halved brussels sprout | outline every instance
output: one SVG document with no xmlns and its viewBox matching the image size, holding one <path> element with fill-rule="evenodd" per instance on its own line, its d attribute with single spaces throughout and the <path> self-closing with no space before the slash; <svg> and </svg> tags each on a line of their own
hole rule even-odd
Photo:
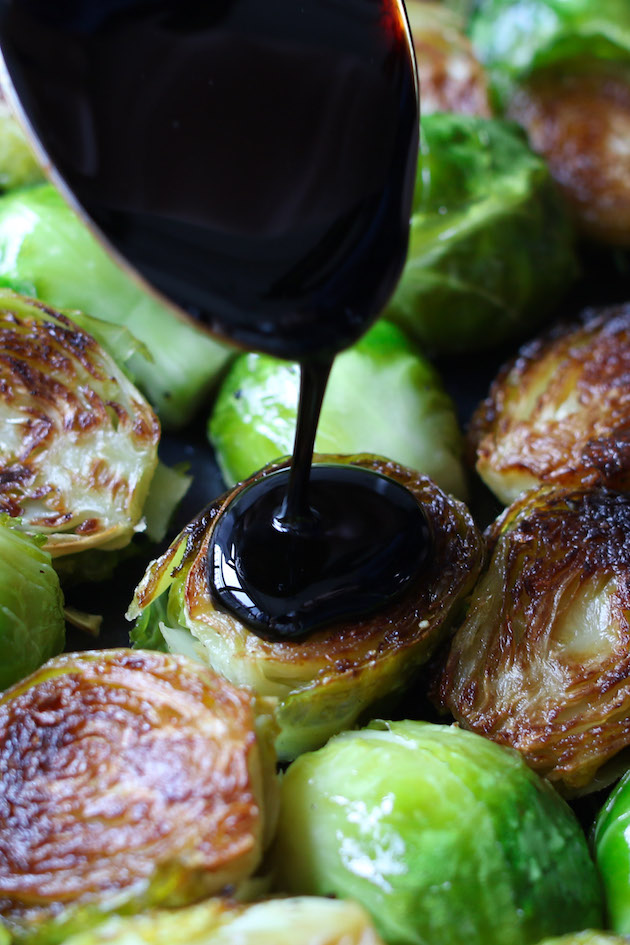
<svg viewBox="0 0 630 945">
<path fill-rule="evenodd" d="M 133 912 L 156 905 L 178 907 L 244 881 L 256 869 L 274 826 L 277 789 L 270 722 L 250 693 L 239 690 L 205 668 L 182 657 L 120 649 L 64 655 L 53 660 L 2 696 L 0 707 L 0 917 L 16 941 L 51 945 L 105 918 L 111 912 Z"/>
<path fill-rule="evenodd" d="M 421 102 L 421 114 L 425 116 L 440 111 L 474 114 L 490 116 L 487 81 L 484 70 L 474 53 L 469 39 L 465 34 L 465 18 L 442 3 L 431 0 L 408 0 L 406 7 L 417 61 Z"/>
<path fill-rule="evenodd" d="M 96 548 L 109 551 L 126 546 L 138 530 L 144 529 L 143 512 L 158 464 L 159 422 L 151 407 L 99 343 L 64 313 L 0 288 L 0 511 L 16 519 L 16 526 L 32 534 L 45 535 L 47 549 L 55 558 Z M 172 511 L 174 502 L 170 500 L 165 504 Z"/>
<path fill-rule="evenodd" d="M 354 345 L 337 356 L 333 365 L 319 421 L 315 447 L 321 453 L 375 453 L 429 475 L 444 490 L 464 499 L 466 486 L 461 460 L 462 440 L 454 406 L 434 368 L 408 340 L 399 328 L 381 319 Z M 293 452 L 299 387 L 299 366 L 261 354 L 249 353 L 236 358 L 221 385 L 207 429 L 220 467 L 228 486 L 248 477 L 268 463 Z"/>
<path fill-rule="evenodd" d="M 223 508 L 247 483 L 215 501 L 177 537 L 163 556 L 151 563 L 136 592 L 128 613 L 130 619 L 139 618 L 131 636 L 135 645 L 164 647 L 196 657 L 237 684 L 278 700 L 277 716 L 280 732 L 276 746 L 280 758 L 287 759 L 324 743 L 330 735 L 354 724 L 359 716 L 385 696 L 402 690 L 417 667 L 427 660 L 444 635 L 479 572 L 483 551 L 482 539 L 464 505 L 441 491 L 430 479 L 388 461 L 369 456 L 352 457 L 326 457 L 327 461 L 348 462 L 384 473 L 408 488 L 426 512 L 433 537 L 431 559 L 401 598 L 367 618 L 342 620 L 303 639 L 274 642 L 260 638 L 231 614 L 215 608 L 209 593 L 207 554 L 214 523 Z M 257 475 L 267 475 L 286 463 L 269 466 Z"/>
<path fill-rule="evenodd" d="M 288 769 L 282 781 L 280 821 L 272 854 L 277 886 L 292 892 L 355 898 L 370 912 L 378 931 L 389 945 L 529 945 L 546 936 L 602 924 L 599 883 L 582 831 L 573 813 L 549 784 L 538 778 L 516 754 L 477 735 L 450 726 L 406 721 L 375 724 L 362 731 L 346 732 L 330 740 L 322 750 L 301 756 Z"/>
<path fill-rule="evenodd" d="M 227 900 L 213 899 L 196 906 L 169 912 L 163 911 L 128 918 L 114 917 L 98 928 L 70 938 L 63 945 L 382 945 L 364 910 L 354 902 L 312 897 L 296 897 L 285 899 L 274 899 L 249 905 L 238 905 Z"/>
<path fill-rule="evenodd" d="M 576 275 L 573 236 L 563 204 L 544 161 L 530 150 L 523 134 L 515 123 L 475 116 L 437 113 L 421 120 L 421 150 L 411 224 L 409 250 L 402 276 L 384 314 L 430 350 L 443 353 L 463 353 L 483 349 L 525 335 L 547 318 Z"/>
<path fill-rule="evenodd" d="M 626 772 L 607 799 L 596 820 L 592 838 L 596 861 L 603 884 L 607 917 L 609 926 L 620 934 L 630 935 L 630 772 Z"/>
<path fill-rule="evenodd" d="M 0 280 L 18 291 L 37 296 L 54 306 L 66 309 L 78 309 L 104 321 L 126 326 L 145 346 L 149 354 L 136 354 L 128 364 L 134 378 L 157 410 L 164 425 L 170 428 L 183 426 L 205 401 L 219 374 L 233 353 L 227 346 L 213 339 L 190 319 L 145 290 L 111 257 L 50 184 L 10 192 L 0 198 Z"/>
<path fill-rule="evenodd" d="M 42 548 L 40 541 L 17 530 L 9 517 L 0 515 L 0 691 L 31 673 L 43 663 L 63 650 L 65 641 L 64 601 L 57 574 L 52 566 L 50 554 Z"/>
<path fill-rule="evenodd" d="M 506 114 L 525 126 L 532 146 L 545 157 L 581 229 L 589 235 L 608 242 L 630 245 L 630 154 L 624 144 L 630 133 L 630 8 L 626 0 L 493 0 L 481 0 L 475 7 L 470 29 L 475 49 L 488 68 L 493 92 Z"/>
<path fill-rule="evenodd" d="M 624 756 L 615 757 L 630 744 L 630 660 L 627 649 L 630 630 L 630 495 L 601 490 L 566 491 L 547 489 L 527 494 L 508 508 L 491 528 L 488 535 L 491 558 L 472 595 L 468 615 L 454 637 L 441 682 L 441 700 L 462 725 L 496 741 L 517 749 L 534 769 L 569 792 L 595 790 L 618 775 Z"/>
<path fill-rule="evenodd" d="M 630 150 L 623 145 L 630 137 L 630 63 L 624 67 L 614 64 L 598 70 L 565 74 L 560 70 L 547 70 L 537 75 L 515 93 L 506 113 L 526 129 L 531 146 L 544 157 L 578 228 L 586 236 L 608 244 L 630 247 Z"/>
<path fill-rule="evenodd" d="M 575 324 L 558 326 L 549 333 L 527 344 L 501 369 L 486 398 L 477 409 L 471 421 L 469 435 L 471 457 L 481 478 L 502 502 L 508 504 L 523 491 L 543 485 L 594 487 L 603 485 L 622 490 L 630 488 L 630 397 L 628 389 L 628 375 L 630 371 L 630 304 L 599 310 L 587 310 Z"/>
</svg>

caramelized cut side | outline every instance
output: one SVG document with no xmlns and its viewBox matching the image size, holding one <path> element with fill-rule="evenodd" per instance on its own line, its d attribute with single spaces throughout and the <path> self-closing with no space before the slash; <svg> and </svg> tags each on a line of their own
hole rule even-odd
<svg viewBox="0 0 630 945">
<path fill-rule="evenodd" d="M 262 850 L 266 765 L 256 736 L 253 697 L 185 658 L 150 652 L 113 650 L 66 655 L 51 661 L 30 677 L 5 693 L 0 705 L 0 913 L 13 930 L 28 936 L 53 919 L 57 924 L 67 911 L 93 906 L 99 912 L 158 904 L 171 906 L 193 901 L 244 879 L 257 867 Z"/>
<path fill-rule="evenodd" d="M 566 491 L 543 489 L 523 497 L 506 510 L 489 533 L 492 557 L 472 596 L 467 617 L 455 636 L 441 681 L 441 701 L 463 726 L 521 752 L 532 767 L 569 792 L 602 786 L 610 760 L 630 744 L 630 497 L 605 490 Z"/>
<path fill-rule="evenodd" d="M 618 67 L 615 71 L 612 67 L 605 71 L 563 75 L 553 71 L 546 72 L 519 90 L 511 103 L 508 114 L 526 128 L 532 147 L 547 159 L 553 176 L 561 188 L 580 228 L 587 235 L 610 244 L 630 246 L 630 69 Z"/>
<path fill-rule="evenodd" d="M 154 411 L 99 343 L 63 314 L 41 303 L 0 289 L 0 511 L 20 520 L 23 530 L 46 535 L 48 551 L 54 556 L 95 547 L 117 548 L 128 544 L 139 524 L 146 496 L 156 467 L 160 427 Z"/>
<path fill-rule="evenodd" d="M 523 491 L 544 485 L 596 487 L 601 485 L 624 490 L 630 486 L 630 304 L 599 311 L 586 311 L 578 324 L 560 327 L 524 347 L 518 356 L 504 366 L 492 385 L 488 396 L 473 416 L 469 432 L 470 458 L 484 482 L 507 505 Z"/>
</svg>

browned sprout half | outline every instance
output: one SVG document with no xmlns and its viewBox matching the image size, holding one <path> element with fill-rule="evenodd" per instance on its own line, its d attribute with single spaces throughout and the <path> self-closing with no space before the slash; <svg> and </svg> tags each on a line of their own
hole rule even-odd
<svg viewBox="0 0 630 945">
<path fill-rule="evenodd" d="M 480 571 L 483 541 L 465 505 L 444 493 L 430 478 L 384 459 L 360 454 L 354 457 L 316 456 L 315 461 L 343 461 L 382 472 L 408 488 L 425 510 L 433 537 L 431 558 L 403 595 L 381 610 L 366 617 L 342 620 L 299 640 L 274 641 L 261 639 L 230 613 L 215 608 L 210 596 L 207 557 L 213 526 L 221 509 L 247 482 L 216 501 L 178 536 L 162 557 L 151 563 L 135 594 L 128 616 L 138 620 L 131 637 L 137 646 L 164 646 L 196 657 L 237 684 L 249 686 L 258 693 L 278 700 L 277 719 L 281 730 L 276 745 L 279 756 L 285 760 L 321 745 L 333 734 L 351 726 L 383 696 L 402 691 L 417 667 L 427 660 L 446 633 Z M 287 462 L 268 466 L 256 476 L 268 474 Z"/>
<path fill-rule="evenodd" d="M 523 347 L 517 356 L 502 368 L 472 419 L 469 432 L 471 458 L 484 482 L 505 505 L 510 504 L 522 491 L 547 484 L 565 487 L 581 486 L 585 487 L 606 486 L 624 491 L 630 485 L 630 304 L 602 310 L 587 310 L 576 324 L 560 327 Z"/>
<path fill-rule="evenodd" d="M 47 536 L 46 548 L 54 557 L 97 547 L 110 550 L 126 545 L 140 526 L 145 500 L 156 469 L 160 429 L 156 414 L 102 346 L 64 314 L 38 301 L 0 289 L 0 511 L 20 520 L 23 530 Z"/>
<path fill-rule="evenodd" d="M 133 912 L 156 905 L 172 907 L 196 901 L 246 879 L 257 867 L 275 821 L 275 771 L 268 717 L 260 713 L 252 694 L 236 688 L 203 667 L 180 656 L 122 649 L 71 654 L 56 658 L 5 693 L 0 701 L 0 918 L 18 942 L 57 943 L 113 912 Z"/>
<path fill-rule="evenodd" d="M 579 227 L 586 235 L 611 244 L 630 246 L 630 76 L 628 64 L 617 66 L 613 63 L 606 68 L 600 67 L 596 70 L 567 71 L 566 67 L 541 71 L 516 91 L 507 111 L 508 115 L 526 128 L 532 148 L 544 156 L 556 181 L 560 187 Z"/>
<path fill-rule="evenodd" d="M 630 744 L 630 495 L 603 490 L 565 491 L 547 488 L 523 497 L 506 510 L 489 531 L 490 560 L 474 591 L 466 619 L 455 635 L 441 681 L 441 700 L 463 726 L 521 752 L 531 767 L 570 793 L 603 786 L 623 759 L 614 757 Z"/>
<path fill-rule="evenodd" d="M 485 72 L 473 51 L 471 43 L 465 34 L 465 24 L 463 18 L 440 2 L 428 0 L 408 0 L 406 7 L 417 60 L 421 100 L 421 113 L 425 115 L 440 111 L 474 114 L 489 117 L 491 113 Z"/>
</svg>

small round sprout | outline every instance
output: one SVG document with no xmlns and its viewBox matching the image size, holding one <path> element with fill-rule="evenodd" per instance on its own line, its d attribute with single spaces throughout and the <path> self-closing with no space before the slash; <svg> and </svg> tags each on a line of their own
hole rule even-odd
<svg viewBox="0 0 630 945">
<path fill-rule="evenodd" d="M 0 289 L 0 511 L 18 519 L 22 530 L 46 536 L 46 549 L 55 557 L 95 548 L 111 550 L 127 545 L 140 526 L 143 508 L 157 464 L 157 448 L 161 430 L 155 413 L 102 346 L 64 314 L 36 301 Z"/>
<path fill-rule="evenodd" d="M 469 432 L 471 457 L 481 478 L 502 502 L 508 504 L 523 491 L 546 484 L 563 487 L 586 487 L 605 486 L 622 490 L 630 488 L 630 390 L 627 383 L 630 370 L 630 304 L 605 309 L 584 311 L 578 323 L 560 326 L 524 346 L 516 357 L 502 368 L 472 419 Z"/>
<path fill-rule="evenodd" d="M 544 157 L 582 233 L 610 244 L 630 245 L 630 154 L 625 144 L 630 133 L 630 5 L 623 0 L 479 0 L 473 9 L 469 30 L 475 51 L 485 65 L 495 105 L 525 128 L 532 147 Z"/>
<path fill-rule="evenodd" d="M 561 69 L 544 70 L 517 91 L 506 113 L 526 129 L 531 146 L 544 157 L 580 231 L 587 236 L 607 244 L 630 246 L 630 152 L 619 143 L 630 138 L 630 66 L 613 63 L 596 71 L 586 70 L 567 74 Z"/>
<path fill-rule="evenodd" d="M 488 531 L 490 560 L 473 593 L 466 619 L 455 634 L 441 681 L 441 700 L 463 726 L 519 751 L 533 768 L 569 793 L 597 789 L 617 775 L 624 756 L 615 757 L 630 744 L 630 538 L 630 496 L 603 490 L 562 491 L 543 488 L 514 502 Z"/>
<path fill-rule="evenodd" d="M 335 357 L 318 424 L 315 448 L 320 453 L 371 453 L 388 458 L 431 477 L 443 489 L 461 499 L 466 499 L 467 485 L 462 461 L 463 441 L 453 401 L 446 392 L 438 372 L 398 327 L 380 318 L 359 341 Z M 266 464 L 293 452 L 299 392 L 299 365 L 250 351 L 235 358 L 217 394 L 207 430 L 219 466 L 229 487 L 251 475 Z"/>
<path fill-rule="evenodd" d="M 274 825 L 276 780 L 270 723 L 249 692 L 240 691 L 205 668 L 184 658 L 157 653 L 117 649 L 59 656 L 5 693 L 0 702 L 0 916 L 15 940 L 51 945 L 117 911 L 132 912 L 159 905 L 175 908 L 241 883 L 256 869 Z"/>
<path fill-rule="evenodd" d="M 275 898 L 247 905 L 239 904 L 223 899 L 212 899 L 201 904 L 173 911 L 157 911 L 129 918 L 113 917 L 101 926 L 68 939 L 63 945 L 383 945 L 366 913 L 354 902 L 313 897 Z"/>
<path fill-rule="evenodd" d="M 421 122 L 421 144 L 410 229 L 409 249 L 401 278 L 383 313 L 426 350 L 441 354 L 468 354 L 530 336 L 535 327 L 546 322 L 577 274 L 573 232 L 563 203 L 544 160 L 531 150 L 521 129 L 513 121 L 470 115 L 438 112 L 424 116 Z"/>
<path fill-rule="evenodd" d="M 288 769 L 282 781 L 279 827 L 272 853 L 278 887 L 296 893 L 354 898 L 368 910 L 387 945 L 462 945 L 531 945 L 543 937 L 602 924 L 599 883 L 581 827 L 570 809 L 553 788 L 532 772 L 517 754 L 454 726 L 406 721 L 374 724 L 361 731 L 346 732 L 330 740 L 324 748 L 301 756 Z"/>
<path fill-rule="evenodd" d="M 609 927 L 619 934 L 630 936 L 630 773 L 626 772 L 609 796 L 603 806 L 596 820 L 592 838 L 595 858 L 602 880 Z"/>
<path fill-rule="evenodd" d="M 210 599 L 207 558 L 213 525 L 222 509 L 247 483 L 215 501 L 177 537 L 163 556 L 151 563 L 136 591 L 127 617 L 138 620 L 132 635 L 135 645 L 165 647 L 194 656 L 239 685 L 247 685 L 260 694 L 277 699 L 280 731 L 276 747 L 280 757 L 285 760 L 324 743 L 329 736 L 353 725 L 359 717 L 385 696 L 401 692 L 418 666 L 426 661 L 444 637 L 481 569 L 483 541 L 465 505 L 442 492 L 430 479 L 397 464 L 371 456 L 325 457 L 315 455 L 315 460 L 348 462 L 384 473 L 408 488 L 426 512 L 434 543 L 429 561 L 402 596 L 369 617 L 341 620 L 302 639 L 273 641 L 260 638 L 230 613 L 219 610 Z M 269 466 L 258 475 L 267 475 L 286 463 Z"/>
<path fill-rule="evenodd" d="M 423 116 L 437 112 L 453 112 L 489 116 L 491 112 L 489 101 L 486 75 L 465 32 L 465 19 L 453 9 L 433 0 L 408 0 L 406 7 L 417 60 L 421 101 L 421 112 Z"/>
</svg>

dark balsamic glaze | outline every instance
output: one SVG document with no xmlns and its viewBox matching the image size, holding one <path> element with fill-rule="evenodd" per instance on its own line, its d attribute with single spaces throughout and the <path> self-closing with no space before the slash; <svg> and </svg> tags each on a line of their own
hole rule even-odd
<svg viewBox="0 0 630 945">
<path fill-rule="evenodd" d="M 239 492 L 219 517 L 214 527 L 209 555 L 211 593 L 215 602 L 231 611 L 258 634 L 271 639 L 296 638 L 346 617 L 362 618 L 396 599 L 425 563 L 431 542 L 426 516 L 411 492 L 393 479 L 371 470 L 353 465 L 311 465 L 316 426 L 330 366 L 325 360 L 303 365 L 297 433 L 292 466 L 266 475 Z"/>
<path fill-rule="evenodd" d="M 216 525 L 211 553 L 214 597 L 260 633 L 291 636 L 351 614 L 362 615 L 399 593 L 427 555 L 428 529 L 416 501 L 395 482 L 358 468 L 317 467 L 309 484 L 309 472 L 320 405 L 333 355 L 357 339 L 380 311 L 396 283 L 405 258 L 417 150 L 418 116 L 413 58 L 402 11 L 395 0 L 151 0 L 0 0 L 0 42 L 5 63 L 23 108 L 60 177 L 118 252 L 157 288 L 197 317 L 213 332 L 243 345 L 301 362 L 303 382 L 294 463 L 290 473 L 264 479 L 239 495 Z"/>
<path fill-rule="evenodd" d="M 338 620 L 366 616 L 399 596 L 424 563 L 430 543 L 426 518 L 412 494 L 393 479 L 354 465 L 314 465 L 310 471 L 309 498 L 313 514 L 306 527 L 292 528 L 282 524 L 281 516 L 290 471 L 279 469 L 241 491 L 217 520 L 210 562 L 212 585 L 219 602 L 261 635 L 273 639 L 296 638 Z M 366 540 L 366 522 L 377 541 Z"/>
</svg>

